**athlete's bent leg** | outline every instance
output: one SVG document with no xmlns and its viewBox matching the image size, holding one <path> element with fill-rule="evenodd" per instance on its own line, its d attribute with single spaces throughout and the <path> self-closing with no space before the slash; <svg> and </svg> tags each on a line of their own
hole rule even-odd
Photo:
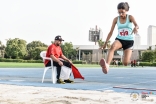
<svg viewBox="0 0 156 104">
<path fill-rule="evenodd" d="M 118 50 L 119 49 L 123 46 L 122 45 L 120 42 L 121 41 L 115 40 L 113 44 L 112 44 L 110 49 L 109 50 L 108 57 L 107 55 L 107 60 L 106 62 L 104 58 L 103 57 L 100 61 L 100 64 L 102 68 L 102 71 L 106 74 L 107 74 L 109 70 L 109 66 L 111 62 L 114 55 L 114 51 Z"/>
<path fill-rule="evenodd" d="M 111 65 L 110 64 L 113 58 L 114 54 L 115 51 L 121 48 L 122 48 L 122 44 L 119 42 L 121 41 L 115 40 L 113 44 L 112 44 L 110 49 L 109 50 L 107 60 L 107 64 Z"/>
<path fill-rule="evenodd" d="M 125 50 L 124 51 L 124 58 L 123 63 L 126 67 L 130 62 L 130 60 L 132 53 L 132 49 L 127 49 Z"/>
</svg>

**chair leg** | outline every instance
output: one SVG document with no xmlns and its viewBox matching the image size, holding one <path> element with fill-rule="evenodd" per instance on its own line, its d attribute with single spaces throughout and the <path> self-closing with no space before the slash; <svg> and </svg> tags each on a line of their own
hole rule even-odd
<svg viewBox="0 0 156 104">
<path fill-rule="evenodd" d="M 56 82 L 56 67 L 53 67 L 52 70 L 52 81 L 54 85 Z"/>
<path fill-rule="evenodd" d="M 50 68 L 45 68 L 44 71 L 42 79 L 42 83 L 43 83 L 46 71 Z"/>
</svg>

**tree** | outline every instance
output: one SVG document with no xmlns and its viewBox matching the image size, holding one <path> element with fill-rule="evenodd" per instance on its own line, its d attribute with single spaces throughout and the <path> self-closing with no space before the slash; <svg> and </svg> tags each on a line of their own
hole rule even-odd
<svg viewBox="0 0 156 104">
<path fill-rule="evenodd" d="M 111 44 L 111 41 L 109 41 L 108 40 L 107 45 L 108 50 L 111 46 L 110 42 Z"/>
<path fill-rule="evenodd" d="M 103 47 L 103 46 L 105 43 L 106 42 L 101 40 L 103 39 L 98 40 L 98 42 L 99 48 Z M 111 41 L 108 41 L 106 47 L 107 48 L 109 49 L 111 47 L 110 42 Z M 102 49 L 102 53 L 103 55 L 103 51 Z M 105 53 L 107 52 L 105 51 L 104 51 Z"/>
<path fill-rule="evenodd" d="M 101 41 L 103 40 L 102 39 L 98 40 L 99 49 L 100 48 L 104 45 L 105 41 Z"/>
<path fill-rule="evenodd" d="M 76 51 L 77 50 L 73 49 L 73 45 L 72 42 L 65 42 L 65 43 L 61 45 L 62 50 L 64 55 L 68 58 L 72 58 L 74 55 L 76 58 Z"/>
<path fill-rule="evenodd" d="M 40 56 L 41 51 L 46 51 L 47 49 L 47 47 L 38 47 L 34 48 L 31 52 L 33 53 L 31 53 L 33 57 L 33 59 L 37 60 L 42 59 Z"/>
<path fill-rule="evenodd" d="M 99 42 L 98 43 L 99 47 L 102 47 L 105 43 L 105 41 L 101 41 L 103 40 L 101 39 L 97 41 Z M 110 43 L 112 42 L 108 41 L 106 45 L 106 48 L 110 48 L 111 47 Z"/>
<path fill-rule="evenodd" d="M 11 39 L 7 40 L 7 42 L 5 50 L 7 56 L 11 58 L 21 58 L 21 59 L 27 54 L 26 45 L 26 41 L 22 39 L 16 38 L 15 39 Z"/>
<path fill-rule="evenodd" d="M 40 41 L 33 41 L 27 44 L 27 46 L 28 54 L 27 59 L 37 59 L 41 56 L 39 56 L 40 54 L 39 53 L 44 50 L 46 50 L 48 46 Z M 35 52 L 36 51 L 38 52 Z M 35 55 L 36 54 L 38 55 Z"/>
<path fill-rule="evenodd" d="M 101 40 L 103 39 L 98 40 L 98 42 L 99 48 L 103 47 L 104 43 L 106 42 Z M 102 50 L 102 54 L 103 56 L 103 51 L 106 52 L 106 51 Z"/>
<path fill-rule="evenodd" d="M 142 60 L 146 61 L 153 62 L 155 58 L 155 54 L 154 51 L 150 50 L 148 51 L 146 51 L 142 53 Z"/>
<path fill-rule="evenodd" d="M 3 58 L 4 58 L 5 51 L 5 47 L 0 40 L 0 57 Z"/>
</svg>

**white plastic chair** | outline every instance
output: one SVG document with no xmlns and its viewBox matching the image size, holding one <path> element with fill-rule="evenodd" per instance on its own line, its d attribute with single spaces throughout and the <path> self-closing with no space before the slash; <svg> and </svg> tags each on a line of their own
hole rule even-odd
<svg viewBox="0 0 156 104">
<path fill-rule="evenodd" d="M 57 67 L 53 66 L 53 60 L 50 58 L 46 57 L 46 51 L 43 51 L 40 53 L 40 57 L 42 57 L 44 63 L 45 59 L 52 61 L 51 62 L 51 66 L 47 67 L 44 68 L 44 71 L 42 79 L 42 83 L 43 83 L 46 72 L 48 69 L 52 69 L 52 76 L 51 76 L 53 84 L 57 83 L 56 82 L 56 68 Z"/>
</svg>

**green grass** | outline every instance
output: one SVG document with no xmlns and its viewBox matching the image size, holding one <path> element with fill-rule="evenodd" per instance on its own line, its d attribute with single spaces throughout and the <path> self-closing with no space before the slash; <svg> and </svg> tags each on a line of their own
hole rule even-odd
<svg viewBox="0 0 156 104">
<path fill-rule="evenodd" d="M 44 64 L 42 63 L 23 63 L 9 62 L 0 62 L 0 68 L 43 68 L 44 66 Z M 87 64 L 75 64 L 76 67 L 100 67 L 100 65 L 97 65 L 93 64 L 95 65 Z M 119 67 L 123 67 L 125 66 L 121 66 Z"/>
<path fill-rule="evenodd" d="M 0 62 L 0 68 L 40 68 L 44 67 L 44 64 L 42 63 L 23 63 L 9 62 Z M 81 64 L 75 64 L 76 67 L 101 67 L 98 65 L 91 65 L 87 64 L 83 65 Z"/>
<path fill-rule="evenodd" d="M 42 63 L 23 63 L 9 62 L 0 62 L 0 68 L 40 68 L 44 67 L 44 64 Z"/>
</svg>

